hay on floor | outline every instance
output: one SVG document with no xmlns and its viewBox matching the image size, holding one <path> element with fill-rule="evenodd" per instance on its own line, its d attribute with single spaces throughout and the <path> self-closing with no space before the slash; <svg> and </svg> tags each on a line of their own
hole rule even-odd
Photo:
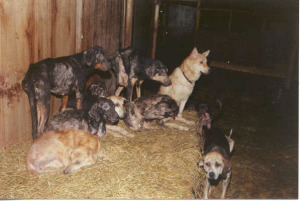
<svg viewBox="0 0 300 201">
<path fill-rule="evenodd" d="M 25 166 L 25 155 L 30 146 L 31 142 L 25 142 L 2 150 L 0 156 L 0 198 L 13 199 L 36 199 L 41 198 L 66 199 L 71 198 L 86 199 L 90 198 L 99 199 L 193 199 L 192 189 L 198 189 L 200 180 L 204 173 L 196 166 L 200 155 L 198 138 L 195 130 L 196 126 L 190 126 L 190 131 L 181 131 L 174 129 L 163 127 L 158 127 L 154 130 L 144 130 L 140 132 L 135 132 L 127 130 L 134 133 L 136 137 L 128 138 L 118 138 L 113 136 L 108 133 L 104 138 L 99 139 L 104 153 L 109 157 L 111 161 L 99 159 L 95 165 L 84 168 L 75 173 L 68 175 L 61 173 L 57 173 L 34 175 L 26 171 Z M 197 121 L 196 112 L 185 111 L 184 116 L 188 119 Z M 122 122 L 121 127 L 126 127 Z"/>
</svg>

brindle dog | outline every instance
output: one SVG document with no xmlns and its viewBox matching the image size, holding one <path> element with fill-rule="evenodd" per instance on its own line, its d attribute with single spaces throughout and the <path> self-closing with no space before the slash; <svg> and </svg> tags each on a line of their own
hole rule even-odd
<svg viewBox="0 0 300 201">
<path fill-rule="evenodd" d="M 77 109 L 82 109 L 82 101 L 84 89 L 85 89 L 86 77 L 90 70 L 95 69 L 106 71 L 110 69 L 110 66 L 107 60 L 106 52 L 103 48 L 96 46 L 85 51 L 69 56 L 54 58 L 49 58 L 30 65 L 28 70 L 22 82 L 22 87 L 28 96 L 31 110 L 32 126 L 32 132 L 33 140 L 35 140 L 43 133 L 44 127 L 49 117 L 50 105 L 50 93 L 63 96 L 63 102 L 61 111 L 65 111 L 68 100 L 68 96 L 76 92 L 76 103 Z"/>
<path fill-rule="evenodd" d="M 96 134 L 101 137 L 105 136 L 106 132 L 106 125 L 105 127 L 106 122 L 117 123 L 119 119 L 118 113 L 115 110 L 115 105 L 111 100 L 103 98 L 99 98 L 93 105 L 92 103 L 90 108 L 78 110 L 68 110 L 57 114 L 52 117 L 48 122 L 45 128 L 45 131 L 54 131 L 68 129 L 78 129 L 85 130 L 92 134 Z"/>
<path fill-rule="evenodd" d="M 128 47 L 119 51 L 122 57 L 128 78 L 128 84 L 126 94 L 128 102 L 132 100 L 133 87 L 136 86 L 137 97 L 141 97 L 141 85 L 144 80 L 154 80 L 159 82 L 166 86 L 172 85 L 168 75 L 167 76 L 168 69 L 161 61 L 153 59 L 140 56 L 136 50 L 132 47 Z M 119 87 L 114 95 L 119 95 L 124 87 Z"/>
</svg>

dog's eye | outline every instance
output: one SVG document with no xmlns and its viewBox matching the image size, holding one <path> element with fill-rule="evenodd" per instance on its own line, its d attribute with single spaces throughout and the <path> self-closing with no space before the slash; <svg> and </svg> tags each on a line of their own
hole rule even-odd
<svg viewBox="0 0 300 201">
<path fill-rule="evenodd" d="M 201 61 L 200 60 L 200 64 L 203 64 L 205 62 Z"/>
<path fill-rule="evenodd" d="M 121 105 L 118 103 L 116 103 L 115 106 L 118 107 Z"/>
<path fill-rule="evenodd" d="M 222 165 L 220 163 L 216 162 L 215 165 L 216 167 L 220 167 Z"/>
<path fill-rule="evenodd" d="M 104 110 L 108 110 L 109 109 L 109 105 L 108 104 L 104 104 L 103 107 Z"/>
<path fill-rule="evenodd" d="M 209 166 L 210 166 L 210 163 L 208 162 L 204 165 Z"/>
</svg>

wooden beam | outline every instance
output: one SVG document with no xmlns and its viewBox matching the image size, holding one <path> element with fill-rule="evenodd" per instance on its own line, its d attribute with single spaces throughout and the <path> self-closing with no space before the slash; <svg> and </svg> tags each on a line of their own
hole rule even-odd
<svg viewBox="0 0 300 201">
<path fill-rule="evenodd" d="M 232 70 L 241 72 L 254 74 L 259 75 L 267 76 L 271 77 L 284 78 L 286 77 L 284 72 L 276 72 L 272 69 L 270 70 L 261 68 L 257 68 L 253 66 L 248 66 L 233 64 L 224 62 L 216 61 L 215 62 L 214 60 L 210 62 L 210 66 L 214 68 L 219 68 L 228 70 Z"/>
<path fill-rule="evenodd" d="M 134 0 L 127 0 L 126 7 L 126 17 L 125 34 L 125 42 L 124 40 L 125 47 L 131 46 L 132 40 L 132 34 L 133 16 Z"/>
<path fill-rule="evenodd" d="M 155 56 L 156 48 L 157 35 L 158 23 L 159 15 L 159 11 L 160 5 L 158 1 L 155 1 L 155 5 L 154 18 L 153 35 L 152 51 L 151 56 L 154 60 Z"/>
<path fill-rule="evenodd" d="M 126 23 L 126 4 L 127 0 L 123 0 L 122 3 L 122 10 L 121 25 L 121 31 L 120 42 L 121 40 L 120 44 L 121 48 L 125 48 L 125 35 L 126 29 L 125 31 Z"/>
<path fill-rule="evenodd" d="M 200 18 L 201 8 L 201 0 L 198 0 L 197 3 L 196 19 L 195 20 L 195 43 L 197 38 L 200 22 Z"/>
<path fill-rule="evenodd" d="M 299 46 L 298 35 L 298 28 L 296 24 L 295 23 L 294 28 L 292 35 L 291 48 L 291 52 L 289 57 L 287 73 L 286 78 L 285 87 L 286 89 L 290 89 L 291 84 L 292 80 L 294 67 L 295 66 L 296 54 Z"/>
<path fill-rule="evenodd" d="M 76 40 L 75 38 L 76 42 L 76 52 L 80 52 L 82 49 L 82 42 L 81 42 L 83 37 L 82 30 L 82 18 L 83 4 L 82 0 L 77 0 L 76 5 Z"/>
</svg>

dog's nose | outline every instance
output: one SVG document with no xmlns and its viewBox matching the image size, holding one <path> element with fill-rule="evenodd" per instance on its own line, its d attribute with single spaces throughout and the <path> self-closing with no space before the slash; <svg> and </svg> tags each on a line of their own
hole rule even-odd
<svg viewBox="0 0 300 201">
<path fill-rule="evenodd" d="M 209 175 L 210 178 L 214 178 L 214 174 L 215 176 L 214 172 L 210 172 Z"/>
</svg>

